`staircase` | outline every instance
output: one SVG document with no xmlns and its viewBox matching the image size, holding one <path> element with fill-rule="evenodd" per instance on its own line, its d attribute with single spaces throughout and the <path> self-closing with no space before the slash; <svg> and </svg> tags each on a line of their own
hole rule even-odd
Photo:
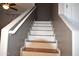
<svg viewBox="0 0 79 59">
<path fill-rule="evenodd" d="M 60 51 L 57 46 L 57 40 L 55 38 L 54 29 L 51 21 L 34 21 L 33 25 L 29 33 L 28 32 L 28 37 L 25 41 L 25 43 L 24 47 L 21 48 L 20 55 L 23 56 L 60 56 Z"/>
</svg>

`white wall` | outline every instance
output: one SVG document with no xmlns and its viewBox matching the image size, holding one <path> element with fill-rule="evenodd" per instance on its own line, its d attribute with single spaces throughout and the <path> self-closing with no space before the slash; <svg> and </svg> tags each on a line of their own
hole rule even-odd
<svg viewBox="0 0 79 59">
<path fill-rule="evenodd" d="M 79 3 L 75 3 L 77 4 L 72 4 L 72 18 L 73 16 L 72 20 L 73 20 L 75 25 L 78 27 L 79 27 L 78 24 L 79 26 Z"/>
<path fill-rule="evenodd" d="M 59 9 L 60 7 L 59 12 L 59 13 L 64 15 L 64 16 L 68 18 L 67 21 L 73 25 L 74 27 L 78 28 L 79 26 L 78 27 L 79 19 L 79 4 L 77 3 L 63 3 L 65 4 L 61 3 L 63 4 L 59 4 Z"/>
<path fill-rule="evenodd" d="M 79 39 L 78 38 L 79 38 L 79 3 L 65 3 L 63 4 L 61 3 L 59 4 L 59 10 L 58 11 L 59 11 L 59 15 L 61 15 L 62 14 L 63 16 L 60 17 L 63 19 L 64 22 L 66 23 L 66 24 L 71 30 L 72 31 L 72 55 L 78 55 L 79 56 L 79 51 L 78 50 L 79 50 L 79 46 L 78 45 L 79 45 Z M 64 16 L 64 17 L 63 17 Z"/>
</svg>

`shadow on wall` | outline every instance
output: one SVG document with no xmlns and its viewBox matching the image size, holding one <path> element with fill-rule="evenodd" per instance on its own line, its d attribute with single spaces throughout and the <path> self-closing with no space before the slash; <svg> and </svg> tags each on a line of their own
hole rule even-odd
<svg viewBox="0 0 79 59">
<path fill-rule="evenodd" d="M 58 41 L 58 46 L 61 52 L 61 55 L 64 56 L 71 56 L 72 54 L 72 32 L 70 30 L 62 20 L 59 16 L 58 13 L 58 4 L 52 4 L 52 10 L 53 14 L 52 12 L 53 17 L 52 15 L 53 20 L 53 24 L 55 29 L 56 38 Z"/>
<path fill-rule="evenodd" d="M 36 14 L 37 18 L 36 20 L 39 21 L 49 21 L 51 17 L 51 13 L 52 15 L 51 10 L 51 5 L 53 4 L 49 3 L 38 3 L 34 4 L 36 5 L 36 12 L 37 16 Z"/>
</svg>

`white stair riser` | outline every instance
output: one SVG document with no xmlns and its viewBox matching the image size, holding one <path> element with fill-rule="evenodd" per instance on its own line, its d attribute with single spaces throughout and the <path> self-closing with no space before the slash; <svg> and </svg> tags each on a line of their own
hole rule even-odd
<svg viewBox="0 0 79 59">
<path fill-rule="evenodd" d="M 53 32 L 52 27 L 32 27 L 32 30 L 52 30 Z"/>
<path fill-rule="evenodd" d="M 30 31 L 30 34 L 35 35 L 54 35 L 54 32 L 52 31 Z"/>
<path fill-rule="evenodd" d="M 52 46 L 52 48 L 53 49 L 57 49 L 57 43 L 49 43 L 51 46 L 50 48 L 48 48 L 48 45 L 47 47 L 45 46 L 46 47 L 40 46 L 36 47 L 38 46 L 31 46 L 29 45 L 33 43 L 31 42 L 26 42 L 25 45 L 25 47 L 36 48 L 40 48 L 49 49 L 51 49 Z M 39 43 L 39 45 L 44 44 L 48 44 L 46 43 Z M 34 45 L 38 44 L 38 42 L 33 42 L 36 44 Z"/>
<path fill-rule="evenodd" d="M 41 39 L 46 41 L 55 42 L 56 41 L 55 37 L 51 36 L 33 36 L 29 35 L 28 38 L 30 40 L 37 40 L 37 41 Z"/>
<path fill-rule="evenodd" d="M 49 21 L 36 21 L 33 23 L 49 23 L 49 24 L 53 22 Z"/>
<path fill-rule="evenodd" d="M 53 26 L 50 24 L 33 24 L 33 26 Z"/>
</svg>

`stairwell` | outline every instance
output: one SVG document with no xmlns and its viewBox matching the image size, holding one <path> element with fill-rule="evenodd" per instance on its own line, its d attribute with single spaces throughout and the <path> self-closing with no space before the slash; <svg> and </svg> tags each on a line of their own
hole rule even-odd
<svg viewBox="0 0 79 59">
<path fill-rule="evenodd" d="M 34 21 L 34 22 L 31 29 L 30 30 L 29 34 L 28 32 L 28 37 L 25 41 L 25 42 L 24 46 L 20 49 L 20 55 L 23 56 L 60 56 L 60 51 L 57 46 L 58 44 L 56 43 L 58 43 L 56 39 L 55 40 L 55 35 L 53 26 L 51 21 Z"/>
</svg>

